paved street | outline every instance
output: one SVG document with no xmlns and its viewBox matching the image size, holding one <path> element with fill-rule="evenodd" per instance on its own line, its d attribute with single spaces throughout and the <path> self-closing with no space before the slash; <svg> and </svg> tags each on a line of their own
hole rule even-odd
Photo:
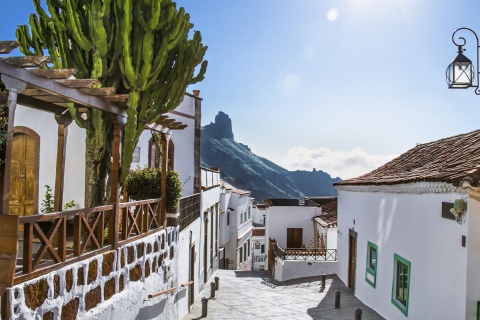
<svg viewBox="0 0 480 320">
<path fill-rule="evenodd" d="M 362 304 L 336 276 L 327 276 L 325 291 L 321 293 L 321 277 L 307 278 L 282 282 L 278 282 L 272 279 L 266 271 L 243 271 L 219 270 L 213 275 L 205 289 L 201 292 L 201 296 L 195 301 L 192 312 L 183 320 L 206 319 L 273 319 L 277 320 L 284 319 L 313 319 L 332 320 L 355 319 L 355 308 L 362 308 L 362 320 L 376 320 L 384 319 L 371 309 Z M 215 298 L 210 298 L 210 283 L 214 281 L 214 277 L 219 277 L 219 289 L 215 294 Z M 202 317 L 202 297 L 208 298 L 208 317 Z M 335 293 L 337 290 L 341 292 L 340 309 L 335 309 Z"/>
</svg>

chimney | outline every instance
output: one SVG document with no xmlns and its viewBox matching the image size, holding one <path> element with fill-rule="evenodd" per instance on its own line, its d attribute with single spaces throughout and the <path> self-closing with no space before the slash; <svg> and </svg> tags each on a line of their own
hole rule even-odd
<svg viewBox="0 0 480 320">
<path fill-rule="evenodd" d="M 200 90 L 193 90 L 193 94 L 195 97 L 199 97 L 200 93 Z"/>
</svg>

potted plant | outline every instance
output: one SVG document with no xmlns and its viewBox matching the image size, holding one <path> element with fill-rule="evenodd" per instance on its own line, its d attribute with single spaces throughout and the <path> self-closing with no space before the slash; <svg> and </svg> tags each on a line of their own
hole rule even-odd
<svg viewBox="0 0 480 320">
<path fill-rule="evenodd" d="M 162 168 L 147 168 L 149 167 L 142 168 L 138 167 L 137 169 L 131 170 L 127 178 L 124 186 L 129 198 L 133 200 L 142 200 L 159 198 L 161 191 L 161 182 Z M 175 212 L 181 197 L 182 185 L 178 173 L 174 170 L 170 170 L 167 172 L 166 191 L 166 206 L 167 212 Z"/>
</svg>

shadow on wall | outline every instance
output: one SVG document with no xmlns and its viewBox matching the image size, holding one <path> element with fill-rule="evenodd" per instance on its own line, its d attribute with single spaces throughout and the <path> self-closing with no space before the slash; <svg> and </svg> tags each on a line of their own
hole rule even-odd
<svg viewBox="0 0 480 320">
<path fill-rule="evenodd" d="M 159 318 L 159 314 L 160 316 L 164 311 L 167 299 L 164 298 L 166 297 L 160 298 L 152 298 L 154 299 L 161 299 L 159 302 L 150 306 L 147 306 L 141 309 L 140 310 L 136 318 L 136 320 L 155 319 Z"/>
</svg>

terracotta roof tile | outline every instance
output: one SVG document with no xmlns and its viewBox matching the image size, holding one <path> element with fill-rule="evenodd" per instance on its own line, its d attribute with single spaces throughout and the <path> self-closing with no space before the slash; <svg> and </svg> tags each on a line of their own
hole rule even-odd
<svg viewBox="0 0 480 320">
<path fill-rule="evenodd" d="M 424 144 L 420 144 L 384 165 L 376 169 L 371 172 L 356 178 L 345 180 L 333 185 L 383 185 L 407 183 L 424 181 L 433 182 L 445 182 L 458 185 L 460 181 L 468 176 L 473 177 L 476 185 L 478 182 L 478 169 L 480 165 L 480 130 L 455 136 Z"/>
</svg>

